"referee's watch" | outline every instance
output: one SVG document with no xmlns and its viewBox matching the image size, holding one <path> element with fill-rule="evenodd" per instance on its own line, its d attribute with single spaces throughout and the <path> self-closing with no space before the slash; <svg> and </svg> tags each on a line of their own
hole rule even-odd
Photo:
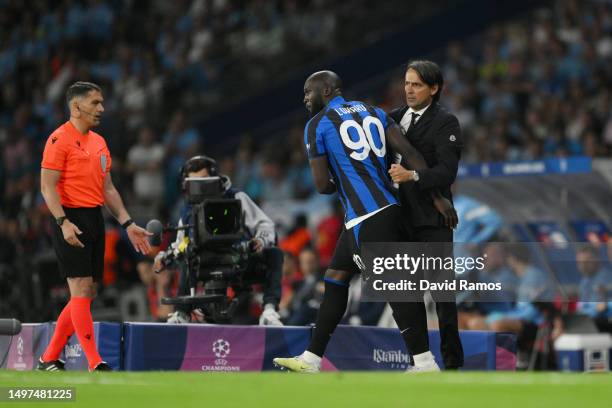
<svg viewBox="0 0 612 408">
<path fill-rule="evenodd" d="M 60 216 L 55 219 L 57 225 L 60 227 L 62 226 L 64 222 L 67 218 L 66 216 Z"/>
<path fill-rule="evenodd" d="M 131 218 L 129 219 L 122 224 L 121 223 L 121 227 L 124 229 L 127 229 L 130 225 L 134 223 L 134 222 Z"/>
<path fill-rule="evenodd" d="M 419 173 L 417 171 L 413 170 L 413 176 L 412 180 L 416 182 L 418 182 L 420 178 L 419 175 Z"/>
</svg>

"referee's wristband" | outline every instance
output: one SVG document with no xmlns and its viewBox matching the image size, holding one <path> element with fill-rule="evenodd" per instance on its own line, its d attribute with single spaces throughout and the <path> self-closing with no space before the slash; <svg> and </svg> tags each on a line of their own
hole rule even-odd
<svg viewBox="0 0 612 408">
<path fill-rule="evenodd" d="M 128 227 L 134 223 L 134 222 L 131 218 L 129 219 L 122 224 L 121 223 L 121 227 L 124 229 L 127 229 Z"/>
</svg>

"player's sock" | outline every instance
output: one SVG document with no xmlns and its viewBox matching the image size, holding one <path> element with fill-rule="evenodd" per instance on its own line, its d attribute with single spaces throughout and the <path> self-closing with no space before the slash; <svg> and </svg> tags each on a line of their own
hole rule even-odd
<svg viewBox="0 0 612 408">
<path fill-rule="evenodd" d="M 73 297 L 71 301 L 71 311 L 72 321 L 79 341 L 88 361 L 89 368 L 92 369 L 102 361 L 102 359 L 98 353 L 95 341 L 93 321 L 90 308 L 92 299 L 84 297 Z"/>
<path fill-rule="evenodd" d="M 69 301 L 60 314 L 58 318 L 53 336 L 46 350 L 42 356 L 43 363 L 58 360 L 62 350 L 74 332 L 74 328 L 71 316 L 71 301 Z"/>
<path fill-rule="evenodd" d="M 344 314 L 347 306 L 349 285 L 342 282 L 325 280 L 325 290 L 324 297 L 318 312 L 312 339 L 307 350 L 312 353 L 320 357 L 322 356 L 333 332 Z"/>
</svg>

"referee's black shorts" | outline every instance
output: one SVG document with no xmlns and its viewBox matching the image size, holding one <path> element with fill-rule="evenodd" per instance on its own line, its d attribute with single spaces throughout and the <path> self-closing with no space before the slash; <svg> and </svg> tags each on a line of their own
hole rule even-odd
<svg viewBox="0 0 612 408">
<path fill-rule="evenodd" d="M 83 232 L 76 237 L 84 244 L 83 248 L 70 245 L 65 241 L 60 227 L 53 221 L 52 234 L 53 245 L 57 255 L 59 268 L 61 274 L 64 278 L 87 277 L 93 277 L 94 281 L 101 281 L 103 272 L 104 262 L 105 240 L 105 227 L 101 207 L 87 208 L 70 208 L 64 207 L 65 214 L 69 221 L 76 225 Z"/>
<path fill-rule="evenodd" d="M 340 270 L 359 274 L 360 270 L 357 263 L 361 256 L 361 244 L 369 242 L 400 242 L 407 241 L 409 236 L 407 227 L 403 219 L 401 210 L 399 205 L 391 205 L 366 219 L 356 226 L 349 229 L 343 228 L 335 249 L 334 253 L 328 269 Z"/>
</svg>

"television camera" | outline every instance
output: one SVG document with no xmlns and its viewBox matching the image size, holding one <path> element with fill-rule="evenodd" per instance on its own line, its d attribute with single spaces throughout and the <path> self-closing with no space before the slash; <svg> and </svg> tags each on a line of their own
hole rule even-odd
<svg viewBox="0 0 612 408">
<path fill-rule="evenodd" d="M 179 245 L 170 248 L 163 254 L 162 263 L 164 268 L 175 262 L 186 265 L 187 274 L 181 279 L 187 279 L 189 287 L 189 295 L 162 298 L 160 303 L 168 305 L 185 305 L 201 309 L 207 322 L 212 323 L 229 323 L 242 300 L 246 299 L 250 293 L 252 284 L 261 282 L 261 274 L 246 274 L 251 257 L 256 256 L 249 241 L 245 239 L 241 202 L 237 199 L 224 198 L 221 177 L 189 177 L 185 179 L 186 198 L 191 207 L 191 223 L 179 226 L 168 226 L 164 228 L 158 220 L 151 220 L 147 225 L 147 230 L 152 233 L 151 244 L 156 246 L 161 244 L 161 232 L 185 230 L 185 237 Z M 203 282 L 204 294 L 197 294 L 198 282 Z M 231 300 L 228 296 L 228 287 L 233 289 L 235 295 Z"/>
</svg>

